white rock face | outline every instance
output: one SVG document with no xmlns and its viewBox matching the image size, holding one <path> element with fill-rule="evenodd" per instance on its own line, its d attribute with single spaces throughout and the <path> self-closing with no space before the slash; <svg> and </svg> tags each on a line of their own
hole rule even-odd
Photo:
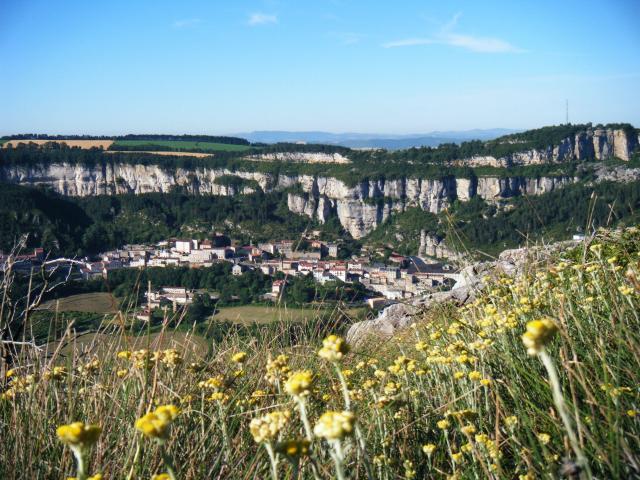
<svg viewBox="0 0 640 480">
<path fill-rule="evenodd" d="M 599 129 L 593 130 L 589 129 L 574 136 L 563 139 L 556 145 L 542 150 L 532 149 L 514 153 L 498 158 L 491 156 L 475 156 L 457 161 L 456 164 L 474 167 L 480 166 L 503 167 L 549 163 L 555 163 L 574 160 L 596 159 L 600 160 L 615 157 L 628 162 L 634 150 L 640 143 L 640 137 L 620 129 Z"/>
<path fill-rule="evenodd" d="M 325 222 L 331 215 L 336 215 L 345 229 L 356 239 L 365 236 L 386 220 L 391 213 L 414 207 L 437 214 L 449 206 L 453 200 L 468 201 L 476 195 L 491 203 L 519 195 L 540 195 L 577 181 L 571 177 L 541 177 L 535 178 L 486 176 L 475 178 L 417 178 L 409 177 L 360 181 L 353 185 L 329 176 L 293 175 L 205 168 L 185 169 L 166 169 L 152 165 L 114 163 L 106 162 L 94 165 L 56 164 L 0 167 L 0 180 L 27 185 L 47 185 L 63 195 L 80 196 L 129 193 L 169 192 L 178 187 L 191 194 L 210 195 L 232 195 L 252 193 L 253 187 L 229 185 L 219 181 L 222 176 L 234 176 L 255 182 L 265 192 L 296 188 L 298 193 L 288 193 L 287 201 L 290 211 Z M 596 129 L 581 132 L 544 150 L 527 150 L 503 157 L 477 156 L 457 162 L 464 165 L 501 167 L 616 157 L 627 161 L 640 143 L 640 137 L 621 129 Z M 316 163 L 320 162 L 347 163 L 349 159 L 338 154 L 295 152 L 258 155 L 254 160 Z M 628 174 L 621 171 L 609 175 L 614 180 L 638 177 L 635 173 Z M 598 172 L 599 177 L 607 172 Z"/>
<path fill-rule="evenodd" d="M 339 153 L 333 153 L 297 152 L 281 152 L 277 153 L 273 153 L 254 155 L 245 158 L 255 161 L 270 161 L 268 162 L 278 161 L 300 163 L 350 163 L 350 160 L 346 157 Z"/>
<path fill-rule="evenodd" d="M 411 206 L 438 214 L 456 198 L 467 201 L 477 195 L 488 201 L 495 201 L 517 195 L 540 195 L 572 182 L 573 178 L 544 178 L 529 179 L 521 177 L 500 178 L 496 177 L 482 177 L 473 179 L 446 177 L 442 179 L 420 178 L 409 178 L 363 181 L 351 186 L 334 177 L 315 177 L 308 175 L 277 175 L 265 173 L 202 168 L 166 170 L 156 165 L 106 164 L 92 166 L 65 164 L 52 164 L 44 166 L 5 167 L 0 172 L 0 180 L 27 185 L 47 185 L 63 195 L 78 196 L 110 194 L 162 192 L 166 194 L 178 186 L 191 194 L 210 195 L 232 195 L 252 193 L 253 189 L 247 186 L 241 187 L 220 184 L 216 181 L 225 175 L 255 181 L 265 193 L 297 186 L 302 193 L 288 193 L 287 203 L 290 210 L 325 222 L 332 214 L 337 215 L 343 227 L 356 239 L 365 236 L 387 219 L 392 212 L 400 212 Z"/>
</svg>

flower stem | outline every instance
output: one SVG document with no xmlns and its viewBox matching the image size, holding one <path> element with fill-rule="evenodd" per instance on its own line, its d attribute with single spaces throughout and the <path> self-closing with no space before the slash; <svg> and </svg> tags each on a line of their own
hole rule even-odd
<svg viewBox="0 0 640 480">
<path fill-rule="evenodd" d="M 564 425 L 571 446 L 576 456 L 578 464 L 585 469 L 588 478 L 592 478 L 592 476 L 588 462 L 580 446 L 576 435 L 573 428 L 571 420 L 567 411 L 560 382 L 554 362 L 543 348 L 538 354 L 548 374 L 550 383 L 552 388 L 552 392 L 554 403 Z"/>
<path fill-rule="evenodd" d="M 337 480 L 344 480 L 346 479 L 343 467 L 343 453 L 341 444 L 339 440 L 330 441 L 331 447 L 331 455 L 334 461 L 335 466 L 336 470 L 336 476 Z"/>
<path fill-rule="evenodd" d="M 84 457 L 84 453 L 82 448 L 77 447 L 72 449 L 72 451 L 76 460 L 77 466 L 77 476 L 78 480 L 86 480 L 86 475 Z"/>
<path fill-rule="evenodd" d="M 310 423 L 307 416 L 306 409 L 305 400 L 298 396 L 294 396 L 304 426 L 306 438 L 310 443 L 312 440 L 312 432 Z"/>
<path fill-rule="evenodd" d="M 176 480 L 176 475 L 171 456 L 166 452 L 164 445 L 162 445 L 161 448 L 161 455 L 163 459 L 164 464 L 168 474 L 171 480 Z"/>
<path fill-rule="evenodd" d="M 272 443 L 266 443 L 264 444 L 269 456 L 271 465 L 271 472 L 272 480 L 277 480 L 278 476 L 277 468 L 278 460 L 276 455 L 271 444 Z"/>
</svg>

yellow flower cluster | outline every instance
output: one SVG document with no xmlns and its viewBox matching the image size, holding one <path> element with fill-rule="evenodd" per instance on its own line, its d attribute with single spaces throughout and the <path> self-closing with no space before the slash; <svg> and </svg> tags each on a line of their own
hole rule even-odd
<svg viewBox="0 0 640 480">
<path fill-rule="evenodd" d="M 59 426 L 56 431 L 58 439 L 69 446 L 81 448 L 87 448 L 94 444 L 97 440 L 102 430 L 99 425 L 85 424 L 82 422 L 75 422 L 70 424 Z"/>
<path fill-rule="evenodd" d="M 224 388 L 225 384 L 225 378 L 221 375 L 216 375 L 218 376 L 211 377 L 198 383 L 198 386 L 202 389 L 212 390 L 217 391 Z"/>
<path fill-rule="evenodd" d="M 528 322 L 526 327 L 526 331 L 522 336 L 522 341 L 530 355 L 537 355 L 546 346 L 556 333 L 558 329 L 557 325 L 549 318 L 542 318 L 544 319 L 535 320 Z"/>
<path fill-rule="evenodd" d="M 103 480 L 103 475 L 99 473 L 97 473 L 91 476 L 85 477 L 85 480 Z M 67 479 L 65 480 L 79 480 L 78 477 L 67 477 Z"/>
<path fill-rule="evenodd" d="M 175 418 L 179 415 L 180 411 L 179 408 L 173 405 L 163 405 L 158 407 L 153 411 L 146 414 L 135 422 L 135 428 L 148 437 L 162 440 L 166 438 L 169 427 Z"/>
<path fill-rule="evenodd" d="M 243 363 L 246 361 L 247 355 L 245 352 L 239 352 L 235 354 L 234 354 L 231 359 L 234 363 L 242 364 Z"/>
<path fill-rule="evenodd" d="M 314 375 L 310 370 L 294 371 L 289 376 L 284 387 L 287 393 L 295 397 L 301 397 L 309 395 L 312 386 L 314 382 Z"/>
<path fill-rule="evenodd" d="M 59 381 L 63 380 L 67 377 L 68 373 L 66 367 L 62 366 L 57 366 L 50 370 L 46 371 L 43 375 L 43 378 L 47 380 L 54 380 Z"/>
<path fill-rule="evenodd" d="M 101 362 L 96 358 L 89 362 L 84 365 L 78 367 L 77 369 L 78 373 L 82 376 L 88 376 L 95 375 L 100 370 Z"/>
<path fill-rule="evenodd" d="M 117 353 L 117 358 L 125 360 L 130 360 L 133 366 L 138 369 L 151 369 L 156 361 L 169 368 L 174 368 L 182 364 L 184 360 L 181 353 L 177 349 L 172 348 L 153 352 L 146 349 L 142 349 L 134 351 L 121 351 Z"/>
<path fill-rule="evenodd" d="M 270 383 L 274 384 L 286 378 L 291 370 L 288 365 L 288 361 L 289 359 L 287 355 L 281 354 L 274 359 L 271 359 L 267 362 L 265 379 Z"/>
<path fill-rule="evenodd" d="M 286 425 L 291 415 L 290 412 L 285 410 L 286 411 L 274 411 L 260 417 L 252 419 L 250 423 L 250 431 L 256 443 L 271 442 L 276 439 L 279 433 Z"/>
<path fill-rule="evenodd" d="M 336 335 L 330 335 L 323 340 L 323 347 L 317 352 L 320 357 L 332 362 L 340 361 L 349 351 L 349 346 L 343 338 Z"/>
<path fill-rule="evenodd" d="M 36 376 L 32 374 L 21 376 L 16 375 L 15 371 L 10 371 L 6 373 L 10 381 L 9 386 L 4 392 L 0 393 L 0 400 L 14 400 L 18 394 L 27 393 L 32 391 L 36 383 Z M 11 372 L 11 375 L 7 374 Z"/>
<path fill-rule="evenodd" d="M 327 411 L 319 419 L 314 428 L 315 435 L 330 440 L 339 440 L 351 435 L 354 429 L 355 417 L 353 413 L 349 411 L 344 411 L 340 412 L 334 411 Z"/>
</svg>

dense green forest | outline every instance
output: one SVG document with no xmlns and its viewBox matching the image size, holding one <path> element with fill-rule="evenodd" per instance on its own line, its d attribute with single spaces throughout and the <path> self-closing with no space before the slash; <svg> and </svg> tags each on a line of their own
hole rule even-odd
<svg viewBox="0 0 640 480">
<path fill-rule="evenodd" d="M 594 185 L 576 184 L 539 196 L 522 196 L 511 199 L 510 209 L 497 211 L 496 207 L 477 197 L 467 202 L 456 201 L 448 211 L 437 215 L 414 208 L 408 209 L 404 212 L 391 215 L 389 220 L 361 241 L 375 245 L 387 246 L 403 254 L 415 254 L 418 249 L 421 229 L 445 237 L 447 245 L 462 251 L 496 254 L 505 249 L 519 246 L 542 239 L 549 241 L 566 239 L 577 233 L 590 231 L 598 227 L 615 225 L 622 223 L 630 225 L 640 222 L 640 182 L 623 183 L 603 182 Z"/>
<path fill-rule="evenodd" d="M 321 229 L 327 239 L 336 239 L 342 232 L 337 221 L 320 225 L 306 217 L 294 214 L 287 209 L 286 193 L 263 193 L 259 191 L 254 194 L 229 197 L 225 196 L 195 196 L 178 192 L 86 197 L 64 197 L 51 191 L 0 183 L 0 250 L 10 250 L 24 234 L 29 234 L 27 247 L 43 246 L 56 253 L 76 255 L 102 251 L 128 243 L 155 242 L 182 234 L 204 239 L 213 230 L 225 231 L 237 239 L 248 242 L 287 238 L 298 238 L 305 229 Z"/>
<path fill-rule="evenodd" d="M 234 277 L 231 273 L 232 264 L 228 262 L 220 262 L 210 267 L 194 269 L 185 267 L 147 268 L 143 270 L 133 269 L 120 269 L 110 273 L 107 281 L 95 281 L 94 288 L 99 285 L 99 290 L 109 290 L 118 298 L 127 299 L 133 293 L 138 303 L 143 302 L 148 281 L 155 289 L 164 286 L 179 286 L 195 290 L 205 290 L 217 295 L 215 303 L 219 306 L 254 303 L 264 301 L 262 296 L 270 290 L 273 278 L 264 274 L 258 270 L 247 270 L 241 275 Z M 352 302 L 363 300 L 366 292 L 362 284 L 350 285 L 339 281 L 329 282 L 323 285 L 315 282 L 311 276 L 288 277 L 282 300 L 289 305 L 305 305 L 314 301 L 331 302 L 337 301 Z M 274 279 L 285 279 L 284 274 L 278 273 Z"/>
</svg>

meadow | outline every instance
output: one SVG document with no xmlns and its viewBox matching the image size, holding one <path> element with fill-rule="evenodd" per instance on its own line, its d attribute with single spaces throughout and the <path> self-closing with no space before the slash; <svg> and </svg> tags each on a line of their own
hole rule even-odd
<svg viewBox="0 0 640 480">
<path fill-rule="evenodd" d="M 346 326 L 327 323 L 322 328 L 280 327 L 278 322 L 261 326 L 260 334 L 248 336 L 233 331 L 218 340 L 201 359 L 188 359 L 183 348 L 164 345 L 114 345 L 99 358 L 81 347 L 46 356 L 27 346 L 12 351 L 10 369 L 4 371 L 0 404 L 0 427 L 4 441 L 0 454 L 0 478 L 59 478 L 190 479 L 213 478 L 244 479 L 423 479 L 639 478 L 640 474 L 640 229 L 632 228 L 617 232 L 603 231 L 584 246 L 560 253 L 544 263 L 532 263 L 516 278 L 495 272 L 484 277 L 485 288 L 470 304 L 438 304 L 419 314 L 416 323 L 391 339 L 377 337 L 351 346 L 339 335 Z M 168 318 L 160 332 L 172 332 Z"/>
<path fill-rule="evenodd" d="M 156 147 L 162 147 L 178 151 L 182 150 L 186 151 L 191 150 L 195 150 L 203 152 L 240 152 L 248 150 L 250 147 L 246 145 L 227 144 L 223 143 L 186 141 L 136 140 L 116 140 L 113 144 L 116 150 L 119 147 L 144 147 L 145 151 Z"/>
<path fill-rule="evenodd" d="M 256 323 L 261 324 L 275 322 L 296 322 L 311 321 L 325 315 L 331 315 L 332 310 L 323 305 L 318 308 L 281 307 L 266 305 L 245 305 L 234 307 L 221 307 L 212 318 L 215 321 L 228 321 L 236 323 L 246 324 Z M 362 309 L 353 308 L 345 310 L 352 318 L 356 318 L 362 313 Z"/>
<path fill-rule="evenodd" d="M 75 312 L 98 313 L 106 314 L 109 313 L 116 313 L 118 310 L 118 303 L 111 293 L 104 292 L 92 292 L 73 295 L 43 303 L 39 310 L 46 310 L 54 312 Z"/>
</svg>

